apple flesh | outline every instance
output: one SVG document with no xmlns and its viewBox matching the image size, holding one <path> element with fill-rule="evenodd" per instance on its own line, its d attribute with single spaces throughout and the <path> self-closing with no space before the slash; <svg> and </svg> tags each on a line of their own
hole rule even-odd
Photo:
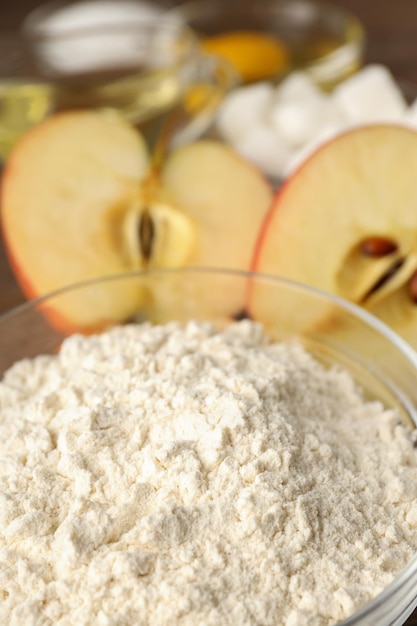
<svg viewBox="0 0 417 626">
<path fill-rule="evenodd" d="M 115 113 L 102 111 L 73 111 L 52 116 L 23 137 L 10 156 L 3 177 L 1 193 L 2 226 L 8 255 L 16 276 L 27 296 L 32 298 L 78 282 L 135 270 L 197 266 L 248 269 L 257 233 L 273 197 L 272 188 L 262 175 L 225 145 L 212 141 L 199 141 L 177 149 L 168 156 L 160 169 L 155 167 L 140 133 Z M 132 281 L 111 281 L 90 288 L 91 297 L 80 301 L 69 296 L 61 300 L 55 311 L 62 327 L 94 326 L 101 320 L 121 321 L 134 315 L 144 303 L 144 290 L 132 289 Z M 240 289 L 223 300 L 231 310 L 242 308 L 244 293 Z M 212 299 L 213 295 L 202 284 L 201 292 Z"/>
<path fill-rule="evenodd" d="M 359 304 L 378 316 L 412 344 L 417 347 L 417 132 L 409 128 L 389 124 L 361 127 L 345 132 L 322 146 L 291 176 L 278 192 L 260 231 L 251 267 L 254 271 L 281 276 L 313 286 Z M 271 301 L 270 292 L 253 283 L 247 304 L 252 316 L 273 323 L 280 303 Z M 331 325 L 332 315 L 323 304 L 312 310 L 301 310 L 294 305 L 294 317 L 298 317 L 299 328 L 313 327 L 327 318 Z"/>
</svg>

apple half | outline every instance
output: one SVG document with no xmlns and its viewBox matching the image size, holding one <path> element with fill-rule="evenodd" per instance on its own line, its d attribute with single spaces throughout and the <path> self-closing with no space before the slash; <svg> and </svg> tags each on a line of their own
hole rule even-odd
<svg viewBox="0 0 417 626">
<path fill-rule="evenodd" d="M 409 128 L 390 124 L 359 127 L 343 133 L 322 146 L 294 172 L 278 192 L 261 228 L 251 267 L 254 271 L 281 276 L 313 286 L 361 305 L 380 318 L 416 347 L 417 340 L 417 132 Z M 252 316 L 272 323 L 281 304 L 272 300 L 270 291 L 253 282 L 248 299 L 248 308 Z M 299 329 L 313 327 L 327 319 L 329 327 L 338 325 L 324 303 L 311 310 L 298 306 L 295 298 L 293 312 Z M 286 312 L 290 317 L 291 305 Z"/>
<path fill-rule="evenodd" d="M 85 110 L 55 114 L 26 134 L 11 153 L 3 176 L 1 192 L 1 212 L 3 233 L 10 263 L 25 294 L 32 298 L 78 282 L 135 270 L 197 266 L 248 269 L 257 234 L 273 196 L 272 187 L 258 171 L 221 143 L 203 140 L 179 148 L 166 157 L 161 167 L 156 167 L 141 134 L 113 111 Z M 144 297 L 143 290 L 132 288 L 132 281 L 108 281 L 89 288 L 89 297 L 60 299 L 56 317 L 64 327 L 94 326 L 103 320 L 121 321 L 134 315 L 141 307 Z M 244 294 L 240 291 L 225 298 L 231 309 L 242 309 Z M 201 293 L 214 298 L 207 285 L 201 285 Z"/>
</svg>

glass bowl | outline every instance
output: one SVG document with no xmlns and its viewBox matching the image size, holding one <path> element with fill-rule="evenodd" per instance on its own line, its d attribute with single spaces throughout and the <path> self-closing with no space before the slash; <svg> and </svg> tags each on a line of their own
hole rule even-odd
<svg viewBox="0 0 417 626">
<path fill-rule="evenodd" d="M 4 160 L 17 140 L 28 130 L 51 114 L 76 108 L 103 108 L 115 110 L 143 132 L 151 147 L 159 134 L 166 126 L 170 128 L 170 140 L 179 142 L 195 139 L 208 128 L 222 99 L 237 84 L 237 77 L 227 62 L 201 53 L 194 33 L 185 25 L 163 17 L 150 17 L 113 24 L 64 28 L 50 30 L 42 28 L 44 13 L 53 9 L 48 4 L 29 16 L 20 33 L 9 33 L 0 44 L 3 54 L 0 60 L 0 159 Z"/>
<path fill-rule="evenodd" d="M 262 76 L 261 79 L 270 78 L 280 79 L 294 69 L 301 69 L 309 73 L 316 82 L 326 88 L 333 86 L 357 70 L 362 64 L 366 40 L 364 28 L 358 19 L 348 11 L 331 3 L 319 2 L 312 0 L 249 0 L 243 3 L 238 0 L 190 0 L 173 9 L 172 14 L 181 18 L 198 34 L 203 42 L 207 42 L 214 36 L 235 33 L 259 33 L 275 38 L 284 45 L 288 56 L 287 63 L 283 63 L 275 76 Z M 255 54 L 256 50 L 247 48 L 246 52 L 248 56 Z"/>
<path fill-rule="evenodd" d="M 279 278 L 229 270 L 195 269 L 138 272 L 108 277 L 75 285 L 26 303 L 0 316 L 0 376 L 18 360 L 43 354 L 53 354 L 57 352 L 63 339 L 73 332 L 99 332 L 118 323 L 159 323 L 194 320 L 210 321 L 221 329 L 234 320 L 249 317 L 262 323 L 271 339 L 283 341 L 297 336 L 317 359 L 329 366 L 341 366 L 348 370 L 367 396 L 382 400 L 386 406 L 396 408 L 404 420 L 415 427 L 417 423 L 417 355 L 400 337 L 378 320 L 363 310 L 338 298 L 309 287 Z M 416 556 L 385 590 L 338 626 L 390 626 L 403 624 L 417 604 L 417 558 Z M 111 321 L 117 314 L 119 322 Z M 121 309 L 120 302 L 124 299 L 125 303 Z"/>
</svg>

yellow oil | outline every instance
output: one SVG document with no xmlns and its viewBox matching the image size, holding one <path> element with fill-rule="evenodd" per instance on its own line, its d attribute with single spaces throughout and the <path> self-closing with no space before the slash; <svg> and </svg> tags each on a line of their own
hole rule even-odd
<svg viewBox="0 0 417 626">
<path fill-rule="evenodd" d="M 144 134 L 151 150 L 161 134 L 169 125 L 171 136 L 188 124 L 206 106 L 211 97 L 214 101 L 216 86 L 209 84 L 201 86 L 196 83 L 188 84 L 182 75 L 169 69 L 147 74 L 126 74 L 120 77 L 102 76 L 86 76 L 53 85 L 38 83 L 6 81 L 0 84 L 0 162 L 4 162 L 17 140 L 30 129 L 52 113 L 79 108 L 103 108 L 115 110 L 122 115 Z M 201 90 L 196 94 L 196 88 Z"/>
<path fill-rule="evenodd" d="M 170 69 L 149 73 L 148 75 L 141 73 L 127 73 L 123 76 L 115 77 L 102 75 L 98 77 L 94 75 L 86 76 L 79 80 L 73 79 L 57 86 L 57 99 L 56 106 L 57 110 L 62 110 L 78 108 L 111 108 L 116 110 L 133 124 L 138 126 L 142 121 L 156 116 L 161 113 L 171 109 L 174 104 L 179 101 L 185 88 L 177 74 Z"/>
<path fill-rule="evenodd" d="M 202 49 L 209 53 L 221 56 L 227 60 L 234 68 L 244 83 L 272 79 L 287 73 L 290 55 L 288 47 L 284 42 L 269 34 L 250 30 L 244 31 L 234 31 L 201 38 Z"/>
<path fill-rule="evenodd" d="M 0 83 L 0 161 L 4 161 L 15 143 L 27 130 L 41 121 L 54 109 L 54 89 L 49 85 L 41 83 L 31 83 L 8 80 Z"/>
</svg>

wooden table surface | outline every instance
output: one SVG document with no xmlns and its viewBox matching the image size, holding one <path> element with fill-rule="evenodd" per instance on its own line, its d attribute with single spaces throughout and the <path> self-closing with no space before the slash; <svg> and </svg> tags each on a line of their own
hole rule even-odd
<svg viewBox="0 0 417 626">
<path fill-rule="evenodd" d="M 366 62 L 380 62 L 388 66 L 398 78 L 413 81 L 417 86 L 417 0 L 333 0 L 336 4 L 351 10 L 362 20 L 368 35 L 368 41 L 366 55 Z M 24 298 L 10 271 L 2 244 L 0 242 L 0 313 L 22 302 Z M 17 28 L 26 13 L 41 4 L 35 0 L 0 0 L 0 29 Z M 417 626 L 417 610 L 412 617 L 406 622 L 407 626 Z"/>
</svg>

